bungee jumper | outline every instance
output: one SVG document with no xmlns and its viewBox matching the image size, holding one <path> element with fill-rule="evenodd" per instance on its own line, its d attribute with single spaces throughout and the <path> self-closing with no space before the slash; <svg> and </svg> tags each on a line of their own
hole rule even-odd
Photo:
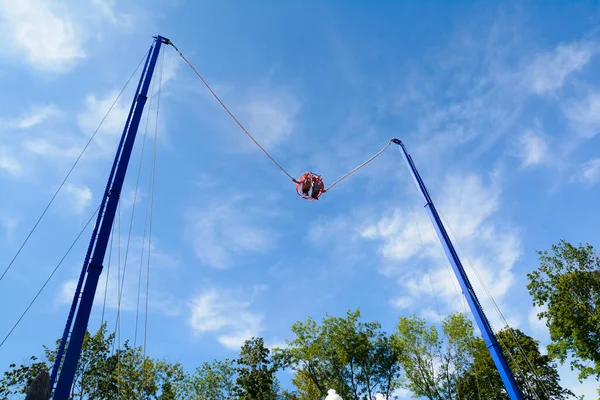
<svg viewBox="0 0 600 400">
<path fill-rule="evenodd" d="M 312 172 L 306 172 L 297 180 L 295 180 L 297 193 L 301 197 L 308 200 L 318 200 L 321 195 L 325 192 L 323 183 L 322 178 L 318 175 Z"/>
</svg>

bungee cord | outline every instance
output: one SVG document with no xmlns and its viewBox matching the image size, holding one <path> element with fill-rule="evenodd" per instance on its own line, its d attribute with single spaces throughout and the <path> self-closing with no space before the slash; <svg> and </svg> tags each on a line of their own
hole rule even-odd
<svg viewBox="0 0 600 400">
<path fill-rule="evenodd" d="M 276 166 L 279 170 L 289 177 L 296 185 L 297 193 L 303 198 L 309 200 L 316 200 L 324 193 L 330 190 L 336 185 L 361 169 L 380 155 L 389 147 L 392 142 L 390 139 L 386 146 L 366 161 L 341 177 L 325 189 L 323 186 L 322 178 L 318 175 L 311 172 L 308 172 L 298 179 L 295 178 L 284 168 L 267 152 L 254 137 L 242 124 L 234 115 L 192 64 L 172 42 L 168 40 L 167 44 L 172 46 L 177 52 L 183 60 L 192 70 L 223 108 L 241 129 Z M 313 194 L 309 196 L 307 191 L 300 192 L 303 185 L 313 188 Z"/>
</svg>

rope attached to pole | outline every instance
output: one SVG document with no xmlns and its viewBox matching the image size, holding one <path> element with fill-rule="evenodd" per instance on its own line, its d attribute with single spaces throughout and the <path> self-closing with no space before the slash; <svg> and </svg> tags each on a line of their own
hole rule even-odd
<svg viewBox="0 0 600 400">
<path fill-rule="evenodd" d="M 323 192 L 326 192 L 342 181 L 362 168 L 372 161 L 380 155 L 389 147 L 392 142 L 391 140 L 386 144 L 387 145 L 383 148 L 377 153 L 369 159 L 343 176 L 336 181 L 324 190 Z"/>
<path fill-rule="evenodd" d="M 237 124 L 246 134 L 263 152 L 276 166 L 294 182 L 297 180 L 281 166 L 258 142 L 238 120 L 221 100 L 204 79 L 192 65 L 172 42 L 168 43 L 173 46 L 182 58 L 189 66 L 203 83 L 215 98 L 221 105 L 225 110 Z"/>
<path fill-rule="evenodd" d="M 301 178 L 296 179 L 277 162 L 258 142 L 248 131 L 233 114 L 222 101 L 196 69 L 186 58 L 178 48 L 169 40 L 166 44 L 171 45 L 185 62 L 193 71 L 215 98 L 219 103 L 242 130 L 263 152 L 276 166 L 296 184 L 296 188 L 300 196 L 308 200 L 317 200 L 320 195 L 330 190 L 336 185 L 365 166 L 376 158 L 386 150 L 393 141 L 393 139 L 388 142 L 385 147 L 369 159 L 340 178 L 328 187 L 324 189 L 321 177 L 311 172 L 304 174 Z M 313 190 L 313 194 L 307 194 L 311 186 Z M 301 189 L 304 184 L 304 190 Z"/>
</svg>

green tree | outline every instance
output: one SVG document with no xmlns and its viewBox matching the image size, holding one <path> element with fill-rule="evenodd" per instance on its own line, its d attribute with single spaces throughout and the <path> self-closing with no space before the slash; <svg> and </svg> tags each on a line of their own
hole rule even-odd
<svg viewBox="0 0 600 400">
<path fill-rule="evenodd" d="M 546 324 L 549 329 L 551 343 L 547 346 L 550 357 L 564 363 L 568 356 L 572 357 L 571 366 L 579 371 L 579 378 L 584 379 L 590 376 L 600 378 L 600 258 L 589 243 L 575 247 L 562 239 L 558 245 L 552 245 L 552 255 L 545 251 L 538 251 L 540 263 L 539 268 L 527 275 L 529 280 L 527 287 L 533 298 L 533 305 L 547 309 L 537 314 L 539 319 L 546 318 Z"/>
<path fill-rule="evenodd" d="M 254 338 L 246 341 L 241 349 L 235 370 L 237 374 L 235 389 L 235 393 L 239 400 L 276 400 L 277 395 L 276 386 L 277 382 L 275 378 L 277 367 L 271 358 L 269 349 L 264 346 L 264 342 L 262 338 Z"/>
<path fill-rule="evenodd" d="M 537 400 L 564 399 L 575 397 L 572 392 L 560 386 L 560 377 L 555 365 L 547 355 L 542 355 L 539 350 L 539 342 L 517 329 L 507 328 L 498 332 L 497 337 L 505 357 L 515 377 L 516 382 L 523 393 L 525 399 Z M 474 344 L 474 362 L 461 378 L 459 391 L 465 400 L 473 400 L 482 398 L 504 400 L 509 398 L 495 364 L 482 338 L 477 338 Z"/>
<path fill-rule="evenodd" d="M 80 361 L 76 370 L 71 399 L 102 399 L 161 398 L 165 399 L 176 398 L 179 394 L 184 373 L 181 365 L 155 360 L 143 355 L 141 348 L 132 348 L 127 341 L 122 348 L 112 352 L 114 341 L 114 334 L 107 335 L 106 327 L 104 323 L 93 336 L 86 332 L 82 346 Z M 41 370 L 50 370 L 53 365 L 58 346 L 59 340 L 56 340 L 56 349 L 52 350 L 44 346 L 45 359 L 38 362 L 36 357 L 31 357 L 30 362 L 17 367 L 14 363 L 10 366 L 0 381 L 0 398 L 5 398 L 13 394 L 25 394 L 32 381 Z"/>
<path fill-rule="evenodd" d="M 38 361 L 37 357 L 33 356 L 29 358 L 29 363 L 18 366 L 15 364 L 10 364 L 9 369 L 5 371 L 1 380 L 0 381 L 0 398 L 4 399 L 16 394 L 26 394 L 28 389 L 32 382 L 39 373 L 44 370 L 48 370 L 49 366 L 47 361 Z"/>
<path fill-rule="evenodd" d="M 463 397 L 459 390 L 458 381 L 471 365 L 475 340 L 473 324 L 462 314 L 452 314 L 442 321 L 442 331 L 445 338 L 441 337 L 435 326 L 428 326 L 425 320 L 416 316 L 408 317 L 400 317 L 397 329 L 392 338 L 393 343 L 405 374 L 404 386 L 413 392 L 415 396 L 422 397 L 433 400 L 450 399 L 459 399 Z"/>
<path fill-rule="evenodd" d="M 295 370 L 295 375 L 292 381 L 303 399 L 321 399 L 327 395 L 328 389 L 334 389 L 345 399 L 353 399 L 374 398 L 377 392 L 389 396 L 396 387 L 400 372 L 398 356 L 390 340 L 382 331 L 379 322 L 360 322 L 360 310 L 347 312 L 345 317 L 326 316 L 320 326 L 310 318 L 305 322 L 297 322 L 291 328 L 296 338 L 288 343 L 288 347 L 277 354 L 285 360 L 284 365 Z"/>
<path fill-rule="evenodd" d="M 186 398 L 199 399 L 224 400 L 228 400 L 233 397 L 235 382 L 235 372 L 233 360 L 227 359 L 223 361 L 216 360 L 211 363 L 205 362 L 192 373 L 185 378 L 185 388 Z"/>
<path fill-rule="evenodd" d="M 330 369 L 324 353 L 326 345 L 326 336 L 322 334 L 321 329 L 313 319 L 309 317 L 306 322 L 297 322 L 293 324 L 291 330 L 296 335 L 292 341 L 287 343 L 288 347 L 282 350 L 278 351 L 277 356 L 284 367 L 290 367 L 296 371 L 295 375 L 292 379 L 292 383 L 296 386 L 302 398 L 311 399 L 319 399 L 326 395 L 327 390 L 334 381 L 334 374 Z"/>
</svg>

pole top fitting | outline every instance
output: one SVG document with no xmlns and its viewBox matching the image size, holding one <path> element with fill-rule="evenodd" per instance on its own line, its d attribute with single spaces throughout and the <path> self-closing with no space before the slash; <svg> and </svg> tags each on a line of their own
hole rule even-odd
<svg viewBox="0 0 600 400">
<path fill-rule="evenodd" d="M 171 41 L 167 38 L 163 37 L 159 35 L 155 36 L 154 35 L 154 39 L 162 41 L 160 42 L 167 45 L 171 44 Z"/>
<path fill-rule="evenodd" d="M 399 139 L 395 138 L 393 138 L 392 140 L 391 138 L 391 142 L 392 142 L 398 145 L 401 145 L 402 143 Z"/>
</svg>

